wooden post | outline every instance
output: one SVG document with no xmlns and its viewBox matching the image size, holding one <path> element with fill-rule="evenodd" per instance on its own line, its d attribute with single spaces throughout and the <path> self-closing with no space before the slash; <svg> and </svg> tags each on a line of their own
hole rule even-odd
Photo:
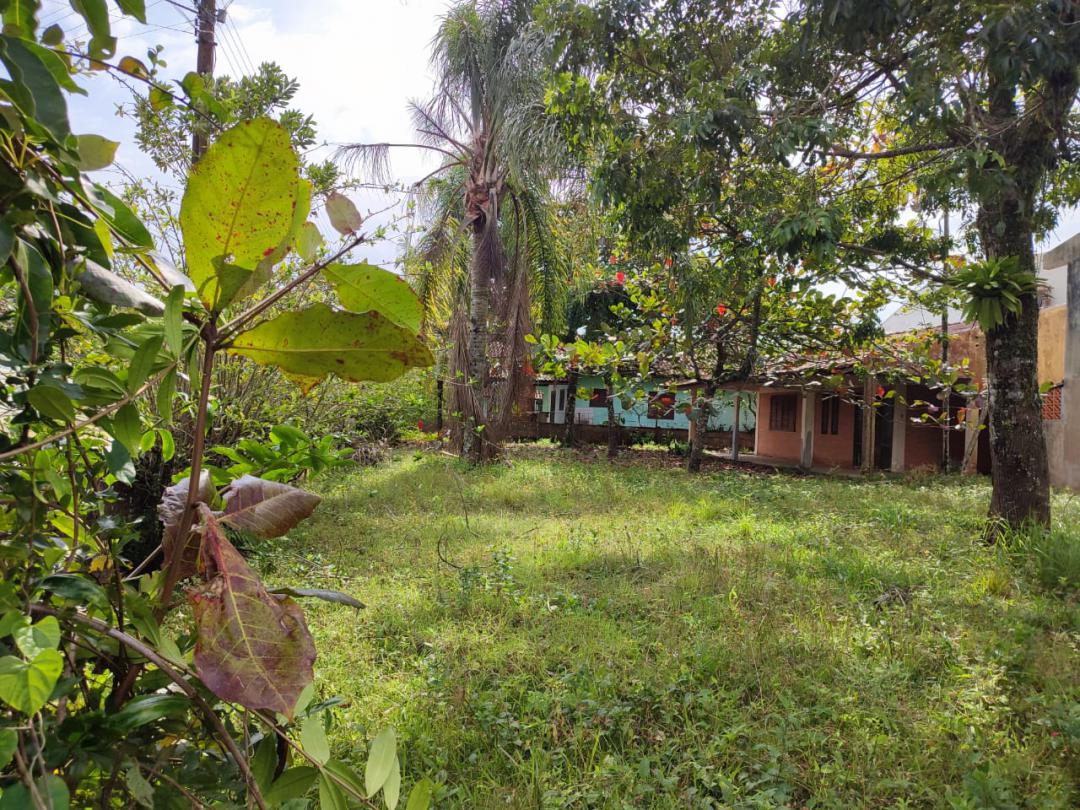
<svg viewBox="0 0 1080 810">
<path fill-rule="evenodd" d="M 862 459 L 861 470 L 865 473 L 869 473 L 875 470 L 876 422 L 876 412 L 874 405 L 876 396 L 877 380 L 875 375 L 869 374 L 864 382 L 863 411 Z"/>
<path fill-rule="evenodd" d="M 757 415 L 757 419 L 755 423 L 754 436 L 754 440 L 753 455 L 759 456 L 759 440 L 761 429 L 761 421 L 763 417 L 761 392 L 759 390 L 755 396 L 755 410 Z"/>
<path fill-rule="evenodd" d="M 982 417 L 981 410 L 977 407 L 968 406 L 965 411 L 965 450 L 961 473 L 967 475 L 972 475 L 978 473 L 978 447 Z"/>
<path fill-rule="evenodd" d="M 900 381 L 895 388 L 895 392 L 893 414 L 891 472 L 903 472 L 906 468 L 906 459 L 905 455 L 906 441 L 906 430 L 908 421 L 907 410 L 907 397 L 906 383 Z"/>
<path fill-rule="evenodd" d="M 732 450 L 731 457 L 734 462 L 739 461 L 740 441 L 740 414 L 741 394 L 737 390 L 734 395 L 734 404 L 733 411 L 734 415 L 732 429 Z"/>
<path fill-rule="evenodd" d="M 206 79 L 213 77 L 215 60 L 215 26 L 218 16 L 215 0 L 200 0 L 196 18 L 197 63 L 196 73 Z M 207 148 L 207 137 L 200 129 L 202 122 L 196 121 L 194 133 L 192 137 L 192 163 L 197 162 Z"/>
<path fill-rule="evenodd" d="M 814 436 L 814 426 L 816 393 L 804 389 L 802 396 L 802 405 L 800 439 L 800 468 L 808 470 L 813 466 Z"/>
</svg>

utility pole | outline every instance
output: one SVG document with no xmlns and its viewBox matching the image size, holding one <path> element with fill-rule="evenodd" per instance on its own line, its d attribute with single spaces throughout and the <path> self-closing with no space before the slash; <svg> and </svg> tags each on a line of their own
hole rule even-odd
<svg viewBox="0 0 1080 810">
<path fill-rule="evenodd" d="M 940 467 L 942 472 L 948 472 L 951 465 L 950 451 L 951 441 L 950 411 L 951 391 L 951 386 L 945 386 L 943 390 L 942 419 L 942 441 Z M 940 349 L 942 372 L 948 374 L 947 368 L 949 357 L 949 307 L 947 299 L 943 306 L 941 320 Z M 942 268 L 943 276 L 947 277 L 949 273 L 950 226 L 949 219 L 949 211 L 946 207 L 943 213 L 943 234 L 946 245 Z"/>
<path fill-rule="evenodd" d="M 198 0 L 198 11 L 195 22 L 195 28 L 197 48 L 197 61 L 196 72 L 205 79 L 212 78 L 214 72 L 216 39 L 215 34 L 215 26 L 219 19 L 219 13 L 216 6 L 216 0 Z M 200 122 L 195 122 L 192 140 L 192 163 L 197 162 L 207 148 L 207 134 L 200 130 Z M 221 11 L 220 16 L 225 16 Z"/>
</svg>

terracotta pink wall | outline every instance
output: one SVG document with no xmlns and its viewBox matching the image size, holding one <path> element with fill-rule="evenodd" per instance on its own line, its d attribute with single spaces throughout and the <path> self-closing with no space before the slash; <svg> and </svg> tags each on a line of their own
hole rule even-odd
<svg viewBox="0 0 1080 810">
<path fill-rule="evenodd" d="M 909 422 L 906 427 L 905 446 L 905 468 L 909 470 L 927 466 L 936 467 L 941 457 L 941 431 L 938 427 Z"/>
<path fill-rule="evenodd" d="M 817 410 L 814 421 L 814 448 L 813 461 L 815 465 L 830 467 L 842 467 L 849 468 L 853 466 L 854 430 L 857 408 L 852 403 L 845 401 L 840 402 L 838 434 L 821 434 L 821 407 L 822 399 L 819 395 L 816 406 Z"/>
<path fill-rule="evenodd" d="M 761 393 L 758 399 L 757 422 L 757 453 L 762 456 L 798 462 L 800 457 L 800 435 L 799 430 L 801 425 L 802 409 L 801 395 L 795 392 L 796 401 L 795 432 L 769 430 L 772 397 L 779 394 Z"/>
</svg>

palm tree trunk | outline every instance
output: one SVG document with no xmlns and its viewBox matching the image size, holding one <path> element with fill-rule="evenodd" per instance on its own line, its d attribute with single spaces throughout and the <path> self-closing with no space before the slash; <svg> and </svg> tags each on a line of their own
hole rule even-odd
<svg viewBox="0 0 1080 810">
<path fill-rule="evenodd" d="M 485 260 L 488 237 L 482 224 L 474 232 L 474 249 L 470 271 L 470 306 L 468 326 L 468 385 L 471 393 L 470 406 L 464 420 L 462 455 L 472 463 L 480 463 L 483 458 L 484 431 L 487 425 L 488 398 L 487 394 L 488 368 L 487 346 L 488 342 L 487 325 L 490 306 L 490 271 Z"/>
</svg>

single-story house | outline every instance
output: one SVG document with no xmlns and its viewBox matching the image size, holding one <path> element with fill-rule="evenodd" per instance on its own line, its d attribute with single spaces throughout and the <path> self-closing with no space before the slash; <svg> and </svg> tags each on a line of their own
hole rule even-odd
<svg viewBox="0 0 1080 810">
<path fill-rule="evenodd" d="M 824 389 L 820 383 L 824 373 L 809 367 L 783 383 L 758 385 L 755 392 L 759 425 L 755 435 L 754 454 L 762 460 L 818 468 L 907 470 L 937 465 L 942 455 L 942 426 L 918 421 L 920 406 L 907 405 L 918 400 L 938 404 L 938 393 L 923 386 L 874 380 L 850 380 L 851 392 L 845 396 Z M 1041 383 L 1050 387 L 1042 400 L 1051 485 L 1080 488 L 1080 234 L 1036 258 L 1043 283 L 1040 294 L 1038 375 Z M 981 396 L 969 401 L 953 395 L 949 404 L 949 442 L 951 463 L 965 472 L 990 472 L 989 436 L 984 428 L 986 404 Z M 979 326 L 964 322 L 958 311 L 949 311 L 950 357 L 970 359 L 970 383 L 982 389 L 986 372 L 985 340 Z M 940 329 L 941 314 L 915 309 L 898 312 L 884 322 L 885 332 L 896 334 Z M 878 405 L 869 409 L 863 404 L 873 401 Z"/>
<path fill-rule="evenodd" d="M 616 419 L 628 438 L 637 435 L 662 441 L 673 439 L 686 441 L 690 425 L 689 407 L 692 399 L 691 386 L 684 382 L 652 379 L 639 386 L 646 392 L 644 397 L 625 402 L 623 397 L 616 395 L 613 404 Z M 565 422 L 567 399 L 571 394 L 568 381 L 539 376 L 535 381 L 532 413 L 522 415 L 515 426 L 514 433 L 517 437 L 548 436 L 561 436 Z M 578 436 L 584 441 L 606 441 L 608 418 L 607 389 L 602 377 L 595 375 L 581 375 L 578 379 L 574 410 Z M 719 392 L 720 403 L 715 406 L 709 419 L 706 444 L 713 447 L 730 446 L 735 413 L 735 392 Z M 741 446 L 748 448 L 752 446 L 756 422 L 753 397 L 742 396 L 739 409 L 739 437 Z"/>
</svg>

